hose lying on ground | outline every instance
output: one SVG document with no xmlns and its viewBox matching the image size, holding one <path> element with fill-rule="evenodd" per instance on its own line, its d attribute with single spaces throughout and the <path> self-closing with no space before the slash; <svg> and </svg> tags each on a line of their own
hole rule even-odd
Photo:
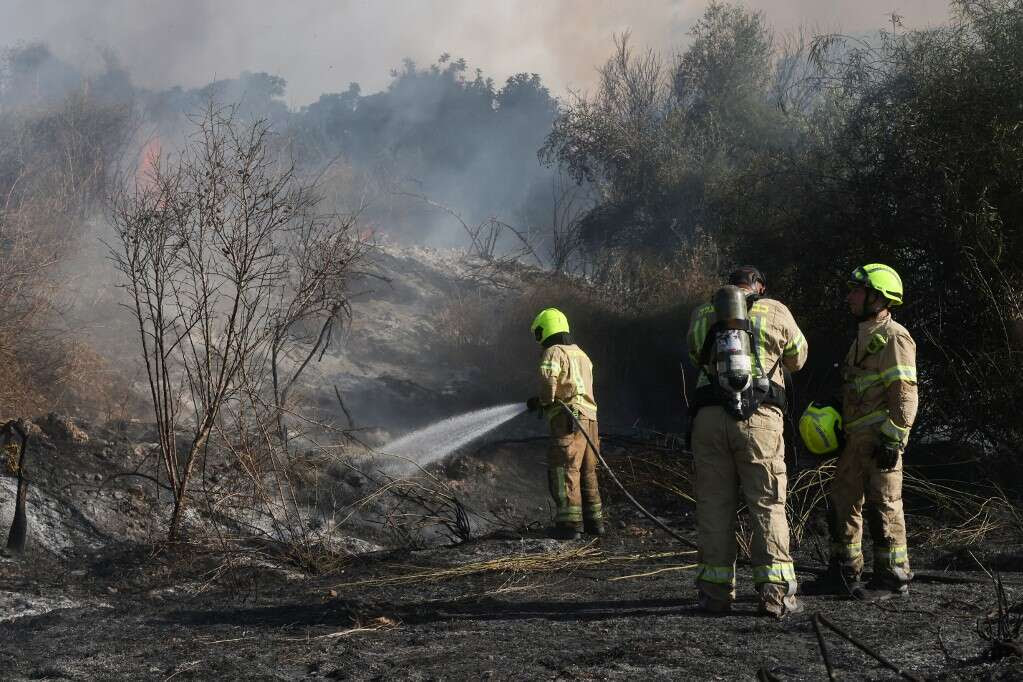
<svg viewBox="0 0 1023 682">
<path fill-rule="evenodd" d="M 685 546 L 695 549 L 699 549 L 695 543 L 683 537 L 671 529 L 641 505 L 629 492 L 619 480 L 611 468 L 603 458 L 598 447 L 594 444 L 574 413 L 562 400 L 555 399 L 556 403 L 560 405 L 571 417 L 575 424 L 597 456 L 601 464 L 615 483 L 631 503 L 643 514 L 663 530 Z"/>
</svg>

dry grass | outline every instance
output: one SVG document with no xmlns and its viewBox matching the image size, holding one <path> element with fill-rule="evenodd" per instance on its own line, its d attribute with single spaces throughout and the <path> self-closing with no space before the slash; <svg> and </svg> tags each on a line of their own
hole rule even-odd
<svg viewBox="0 0 1023 682">
<path fill-rule="evenodd" d="M 917 508 L 923 501 L 928 516 L 938 521 L 938 527 L 915 530 L 918 542 L 967 547 L 978 545 L 996 533 L 1023 536 L 1023 512 L 998 486 L 965 485 L 955 481 L 931 480 L 911 470 L 904 472 L 904 495 Z M 632 491 L 656 491 L 678 502 L 681 509 L 695 506 L 691 455 L 677 447 L 667 447 L 653 441 L 649 445 L 609 438 L 610 443 L 625 447 L 624 455 L 611 458 L 620 480 Z M 820 462 L 817 467 L 801 469 L 789 482 L 786 509 L 793 541 L 797 546 L 814 536 L 813 524 L 826 510 L 828 490 L 835 473 L 835 459 Z M 737 511 L 736 531 L 740 554 L 748 556 L 752 532 L 743 505 Z"/>
<path fill-rule="evenodd" d="M 968 547 L 980 544 L 993 533 L 1004 532 L 1019 534 L 1023 531 L 1023 521 L 1016 505 L 996 486 L 983 487 L 978 485 L 968 487 L 959 482 L 934 480 L 917 475 L 910 470 L 903 473 L 903 497 L 925 501 L 930 507 L 927 514 L 940 520 L 939 528 L 920 532 L 919 539 L 926 543 Z M 815 515 L 823 512 L 826 506 L 827 491 L 835 472 L 835 460 L 828 460 L 817 467 L 803 470 L 790 482 L 787 509 L 793 538 L 801 543 L 808 534 L 810 522 Z"/>
<path fill-rule="evenodd" d="M 643 553 L 622 555 L 612 555 L 596 548 L 593 542 L 577 547 L 559 548 L 546 553 L 517 555 L 436 568 L 421 568 L 397 575 L 371 578 L 337 584 L 335 588 L 379 587 L 442 582 L 472 576 L 492 574 L 498 575 L 515 574 L 546 574 L 584 569 L 609 564 L 627 564 L 648 561 L 653 561 L 696 554 L 692 551 Z M 667 567 L 678 571 L 681 566 Z"/>
</svg>

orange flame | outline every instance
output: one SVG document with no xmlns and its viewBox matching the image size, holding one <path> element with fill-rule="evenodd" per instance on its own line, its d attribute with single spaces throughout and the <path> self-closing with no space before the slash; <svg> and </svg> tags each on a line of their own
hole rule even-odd
<svg viewBox="0 0 1023 682">
<path fill-rule="evenodd" d="M 147 189 L 151 188 L 155 185 L 156 181 L 158 163 L 162 153 L 162 146 L 159 137 L 154 135 L 151 139 L 148 140 L 141 150 L 136 176 L 136 183 L 140 188 Z"/>
</svg>

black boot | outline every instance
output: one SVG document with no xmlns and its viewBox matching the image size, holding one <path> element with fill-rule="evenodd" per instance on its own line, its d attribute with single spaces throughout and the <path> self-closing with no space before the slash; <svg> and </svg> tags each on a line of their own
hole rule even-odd
<svg viewBox="0 0 1023 682">
<path fill-rule="evenodd" d="M 856 592 L 862 590 L 864 586 L 858 575 L 845 574 L 839 566 L 833 564 L 828 568 L 827 572 L 812 581 L 804 583 L 799 587 L 799 593 L 806 595 L 832 595 L 848 597 L 855 596 Z"/>
<path fill-rule="evenodd" d="M 903 597 L 909 595 L 909 583 L 913 576 L 912 572 L 900 569 L 896 573 L 875 569 L 872 579 L 865 585 L 861 585 L 852 595 L 858 599 L 866 601 L 882 600 L 894 597 Z"/>
<path fill-rule="evenodd" d="M 605 528 L 603 519 L 586 519 L 584 522 L 584 532 L 591 535 L 602 536 L 605 534 Z"/>
</svg>

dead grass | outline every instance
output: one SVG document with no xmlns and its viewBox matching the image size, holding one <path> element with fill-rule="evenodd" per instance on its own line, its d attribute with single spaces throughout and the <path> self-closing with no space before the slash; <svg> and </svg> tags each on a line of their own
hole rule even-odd
<svg viewBox="0 0 1023 682">
<path fill-rule="evenodd" d="M 667 559 L 682 556 L 694 555 L 695 551 L 679 551 L 613 555 L 598 549 L 594 546 L 595 541 L 578 547 L 559 548 L 548 552 L 518 555 L 465 563 L 447 567 L 415 569 L 398 575 L 370 578 L 338 584 L 337 589 L 365 587 L 379 587 L 442 582 L 478 575 L 495 574 L 545 574 L 584 569 L 609 564 L 626 564 Z M 654 573 L 627 576 L 635 578 Z M 682 566 L 667 567 L 678 571 Z"/>
</svg>

